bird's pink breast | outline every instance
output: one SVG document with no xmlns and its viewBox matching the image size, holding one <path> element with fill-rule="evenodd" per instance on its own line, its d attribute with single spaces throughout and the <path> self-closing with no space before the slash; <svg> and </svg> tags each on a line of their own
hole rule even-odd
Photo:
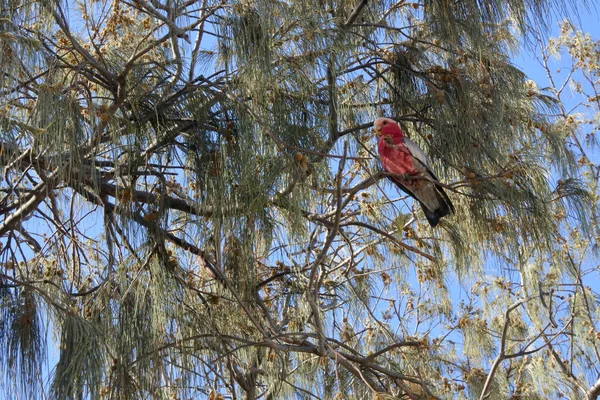
<svg viewBox="0 0 600 400">
<path fill-rule="evenodd" d="M 410 153 L 403 143 L 396 144 L 392 145 L 387 143 L 383 137 L 379 139 L 378 150 L 381 160 L 383 168 L 388 172 L 399 174 L 406 174 L 415 175 L 419 173 L 414 167 L 412 155 Z"/>
</svg>

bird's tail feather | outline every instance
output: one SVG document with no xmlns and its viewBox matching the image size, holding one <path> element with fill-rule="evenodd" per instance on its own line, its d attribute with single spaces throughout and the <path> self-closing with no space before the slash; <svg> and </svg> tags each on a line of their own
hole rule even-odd
<svg viewBox="0 0 600 400">
<path fill-rule="evenodd" d="M 442 196 L 436 189 L 436 194 L 439 206 L 439 207 L 434 210 L 430 210 L 425 204 L 421 203 L 422 208 L 427 219 L 431 227 L 436 227 L 438 224 L 441 218 L 449 214 L 451 211 L 454 212 L 454 208 L 452 204 L 446 196 Z"/>
</svg>

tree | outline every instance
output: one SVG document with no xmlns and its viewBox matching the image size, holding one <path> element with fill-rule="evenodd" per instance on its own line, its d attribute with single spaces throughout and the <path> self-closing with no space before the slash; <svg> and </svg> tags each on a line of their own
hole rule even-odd
<svg viewBox="0 0 600 400">
<path fill-rule="evenodd" d="M 553 2 L 497 1 L 299 1 L 96 1 L 66 2 L 5 0 L 0 21 L 1 212 L 0 289 L 1 296 L 0 345 L 6 392 L 28 398 L 158 398 L 487 399 L 598 398 L 597 294 L 589 286 L 595 272 L 598 164 L 593 164 L 588 119 L 576 117 L 561 100 L 561 84 L 542 91 L 509 62 L 521 34 L 531 39 L 542 37 Z M 399 121 L 407 135 L 428 153 L 458 212 L 432 230 L 412 200 L 392 187 L 374 154 L 373 120 L 382 114 Z M 550 43 L 550 49 L 568 48 L 577 68 L 589 81 L 580 92 L 596 88 L 597 44 L 565 28 L 560 40 Z M 598 96 L 588 95 L 590 109 L 597 110 Z M 59 348 L 57 356 L 47 347 L 48 339 Z"/>
</svg>

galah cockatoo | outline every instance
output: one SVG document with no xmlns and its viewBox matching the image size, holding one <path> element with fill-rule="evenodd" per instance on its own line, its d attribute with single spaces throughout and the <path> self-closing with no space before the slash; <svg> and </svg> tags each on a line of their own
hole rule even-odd
<svg viewBox="0 0 600 400">
<path fill-rule="evenodd" d="M 430 225 L 435 228 L 441 218 L 456 210 L 442 187 L 434 182 L 438 181 L 432 170 L 430 161 L 426 154 L 412 141 L 404 136 L 397 121 L 387 118 L 377 118 L 374 123 L 374 128 L 378 138 L 378 150 L 384 170 L 395 175 L 389 178 L 401 189 L 419 202 Z"/>
</svg>

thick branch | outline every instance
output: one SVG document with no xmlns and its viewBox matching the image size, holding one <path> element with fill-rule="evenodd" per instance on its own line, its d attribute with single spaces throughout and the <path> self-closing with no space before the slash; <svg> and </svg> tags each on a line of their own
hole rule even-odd
<svg viewBox="0 0 600 400">
<path fill-rule="evenodd" d="M 41 182 L 34 188 L 34 192 L 27 199 L 14 213 L 6 217 L 0 227 L 0 236 L 2 236 L 15 227 L 15 225 L 26 219 L 39 205 L 46 197 L 51 189 L 52 190 L 57 182 L 57 172 L 54 172 L 45 182 Z"/>
<path fill-rule="evenodd" d="M 600 394 L 600 377 L 588 391 L 586 394 L 586 399 L 589 400 L 596 400 Z"/>
<path fill-rule="evenodd" d="M 147 204 L 157 204 L 159 203 L 166 208 L 182 211 L 193 215 L 209 217 L 215 212 L 211 207 L 201 207 L 186 200 L 173 197 L 166 195 L 161 195 L 139 190 L 131 190 L 131 200 Z M 101 182 L 100 185 L 100 190 L 102 195 L 108 195 L 117 198 L 119 193 L 124 193 L 127 189 L 116 185 L 105 182 Z"/>
<path fill-rule="evenodd" d="M 359 4 L 356 7 L 350 16 L 349 16 L 344 25 L 347 27 L 349 26 L 357 19 L 361 12 L 363 8 L 367 5 L 368 1 L 369 0 L 361 0 Z"/>
</svg>

